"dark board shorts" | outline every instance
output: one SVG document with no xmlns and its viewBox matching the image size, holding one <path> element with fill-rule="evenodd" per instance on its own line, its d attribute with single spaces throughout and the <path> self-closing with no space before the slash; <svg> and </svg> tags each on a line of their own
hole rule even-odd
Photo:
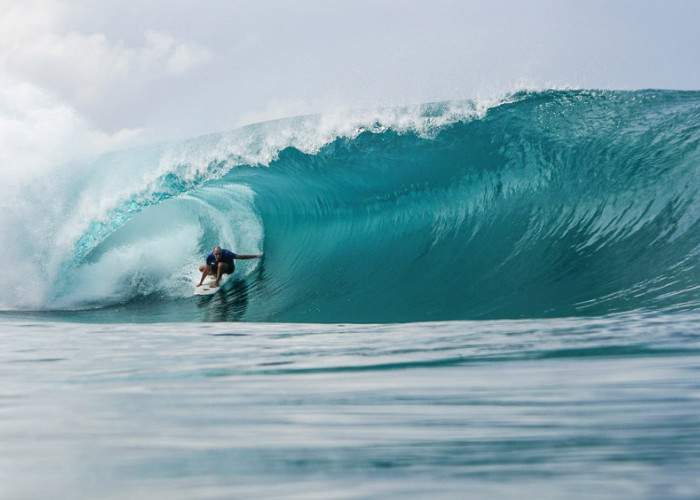
<svg viewBox="0 0 700 500">
<path fill-rule="evenodd" d="M 224 262 L 222 268 L 222 274 L 232 274 L 234 271 L 235 267 L 232 263 L 228 263 Z M 210 273 L 216 275 L 217 273 L 217 266 L 215 265 L 210 265 Z"/>
</svg>

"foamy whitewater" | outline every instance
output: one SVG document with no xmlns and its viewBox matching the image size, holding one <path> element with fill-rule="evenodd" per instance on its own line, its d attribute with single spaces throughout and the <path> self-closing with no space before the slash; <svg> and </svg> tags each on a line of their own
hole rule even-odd
<svg viewBox="0 0 700 500">
<path fill-rule="evenodd" d="M 487 102 L 459 101 L 373 111 L 290 118 L 196 138 L 95 155 L 97 142 L 68 112 L 54 109 L 38 116 L 63 126 L 64 136 L 47 141 L 45 154 L 38 154 L 27 136 L 5 137 L 0 208 L 0 336 L 4 346 L 0 368 L 0 436 L 6 450 L 0 459 L 0 494 L 5 497 L 182 497 L 412 497 L 693 498 L 700 489 L 700 190 L 700 92 L 549 90 L 517 93 Z M 233 278 L 213 297 L 192 297 L 198 267 L 216 244 L 240 253 L 265 253 L 261 260 L 239 261 Z M 4 126 L 15 116 L 4 108 Z"/>
</svg>

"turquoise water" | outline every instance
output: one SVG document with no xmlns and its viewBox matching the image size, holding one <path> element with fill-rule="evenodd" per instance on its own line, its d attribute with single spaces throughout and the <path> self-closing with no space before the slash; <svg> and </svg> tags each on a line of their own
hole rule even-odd
<svg viewBox="0 0 700 500">
<path fill-rule="evenodd" d="M 168 497 L 368 498 L 382 497 L 695 498 L 700 490 L 700 182 L 700 92 L 652 91 L 580 91 L 521 92 L 490 103 L 451 102 L 359 113 L 292 118 L 188 140 L 131 149 L 67 164 L 4 193 L 0 218 L 0 440 L 0 494 L 3 498 Z M 264 253 L 264 259 L 239 262 L 233 278 L 214 297 L 192 297 L 198 266 L 217 243 L 239 253 Z M 30 266 L 16 266 L 29 255 L 43 255 Z"/>
</svg>

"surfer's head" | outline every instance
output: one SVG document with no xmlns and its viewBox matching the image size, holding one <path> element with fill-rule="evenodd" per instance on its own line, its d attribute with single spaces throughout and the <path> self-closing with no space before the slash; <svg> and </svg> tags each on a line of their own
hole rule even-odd
<svg viewBox="0 0 700 500">
<path fill-rule="evenodd" d="M 220 246 L 216 246 L 213 250 L 213 255 L 218 259 L 221 255 L 221 250 L 222 250 Z"/>
</svg>

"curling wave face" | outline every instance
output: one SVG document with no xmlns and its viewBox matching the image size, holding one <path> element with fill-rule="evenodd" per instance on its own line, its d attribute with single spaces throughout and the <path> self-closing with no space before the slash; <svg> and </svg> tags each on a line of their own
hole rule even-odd
<svg viewBox="0 0 700 500">
<path fill-rule="evenodd" d="M 308 117 L 260 124 L 229 133 L 107 155 L 53 194 L 67 200 L 53 217 L 53 229 L 46 239 L 56 251 L 42 272 L 48 277 L 39 303 L 5 296 L 0 301 L 4 309 L 81 310 L 84 319 L 157 320 L 217 319 L 322 322 L 385 322 L 596 315 L 627 311 L 694 310 L 700 305 L 700 182 L 700 92 L 545 91 L 516 94 L 492 104 L 447 103 L 347 117 Z M 241 262 L 232 281 L 213 299 L 192 298 L 191 291 L 198 264 L 216 243 L 242 253 L 265 252 L 263 260 Z"/>
</svg>

